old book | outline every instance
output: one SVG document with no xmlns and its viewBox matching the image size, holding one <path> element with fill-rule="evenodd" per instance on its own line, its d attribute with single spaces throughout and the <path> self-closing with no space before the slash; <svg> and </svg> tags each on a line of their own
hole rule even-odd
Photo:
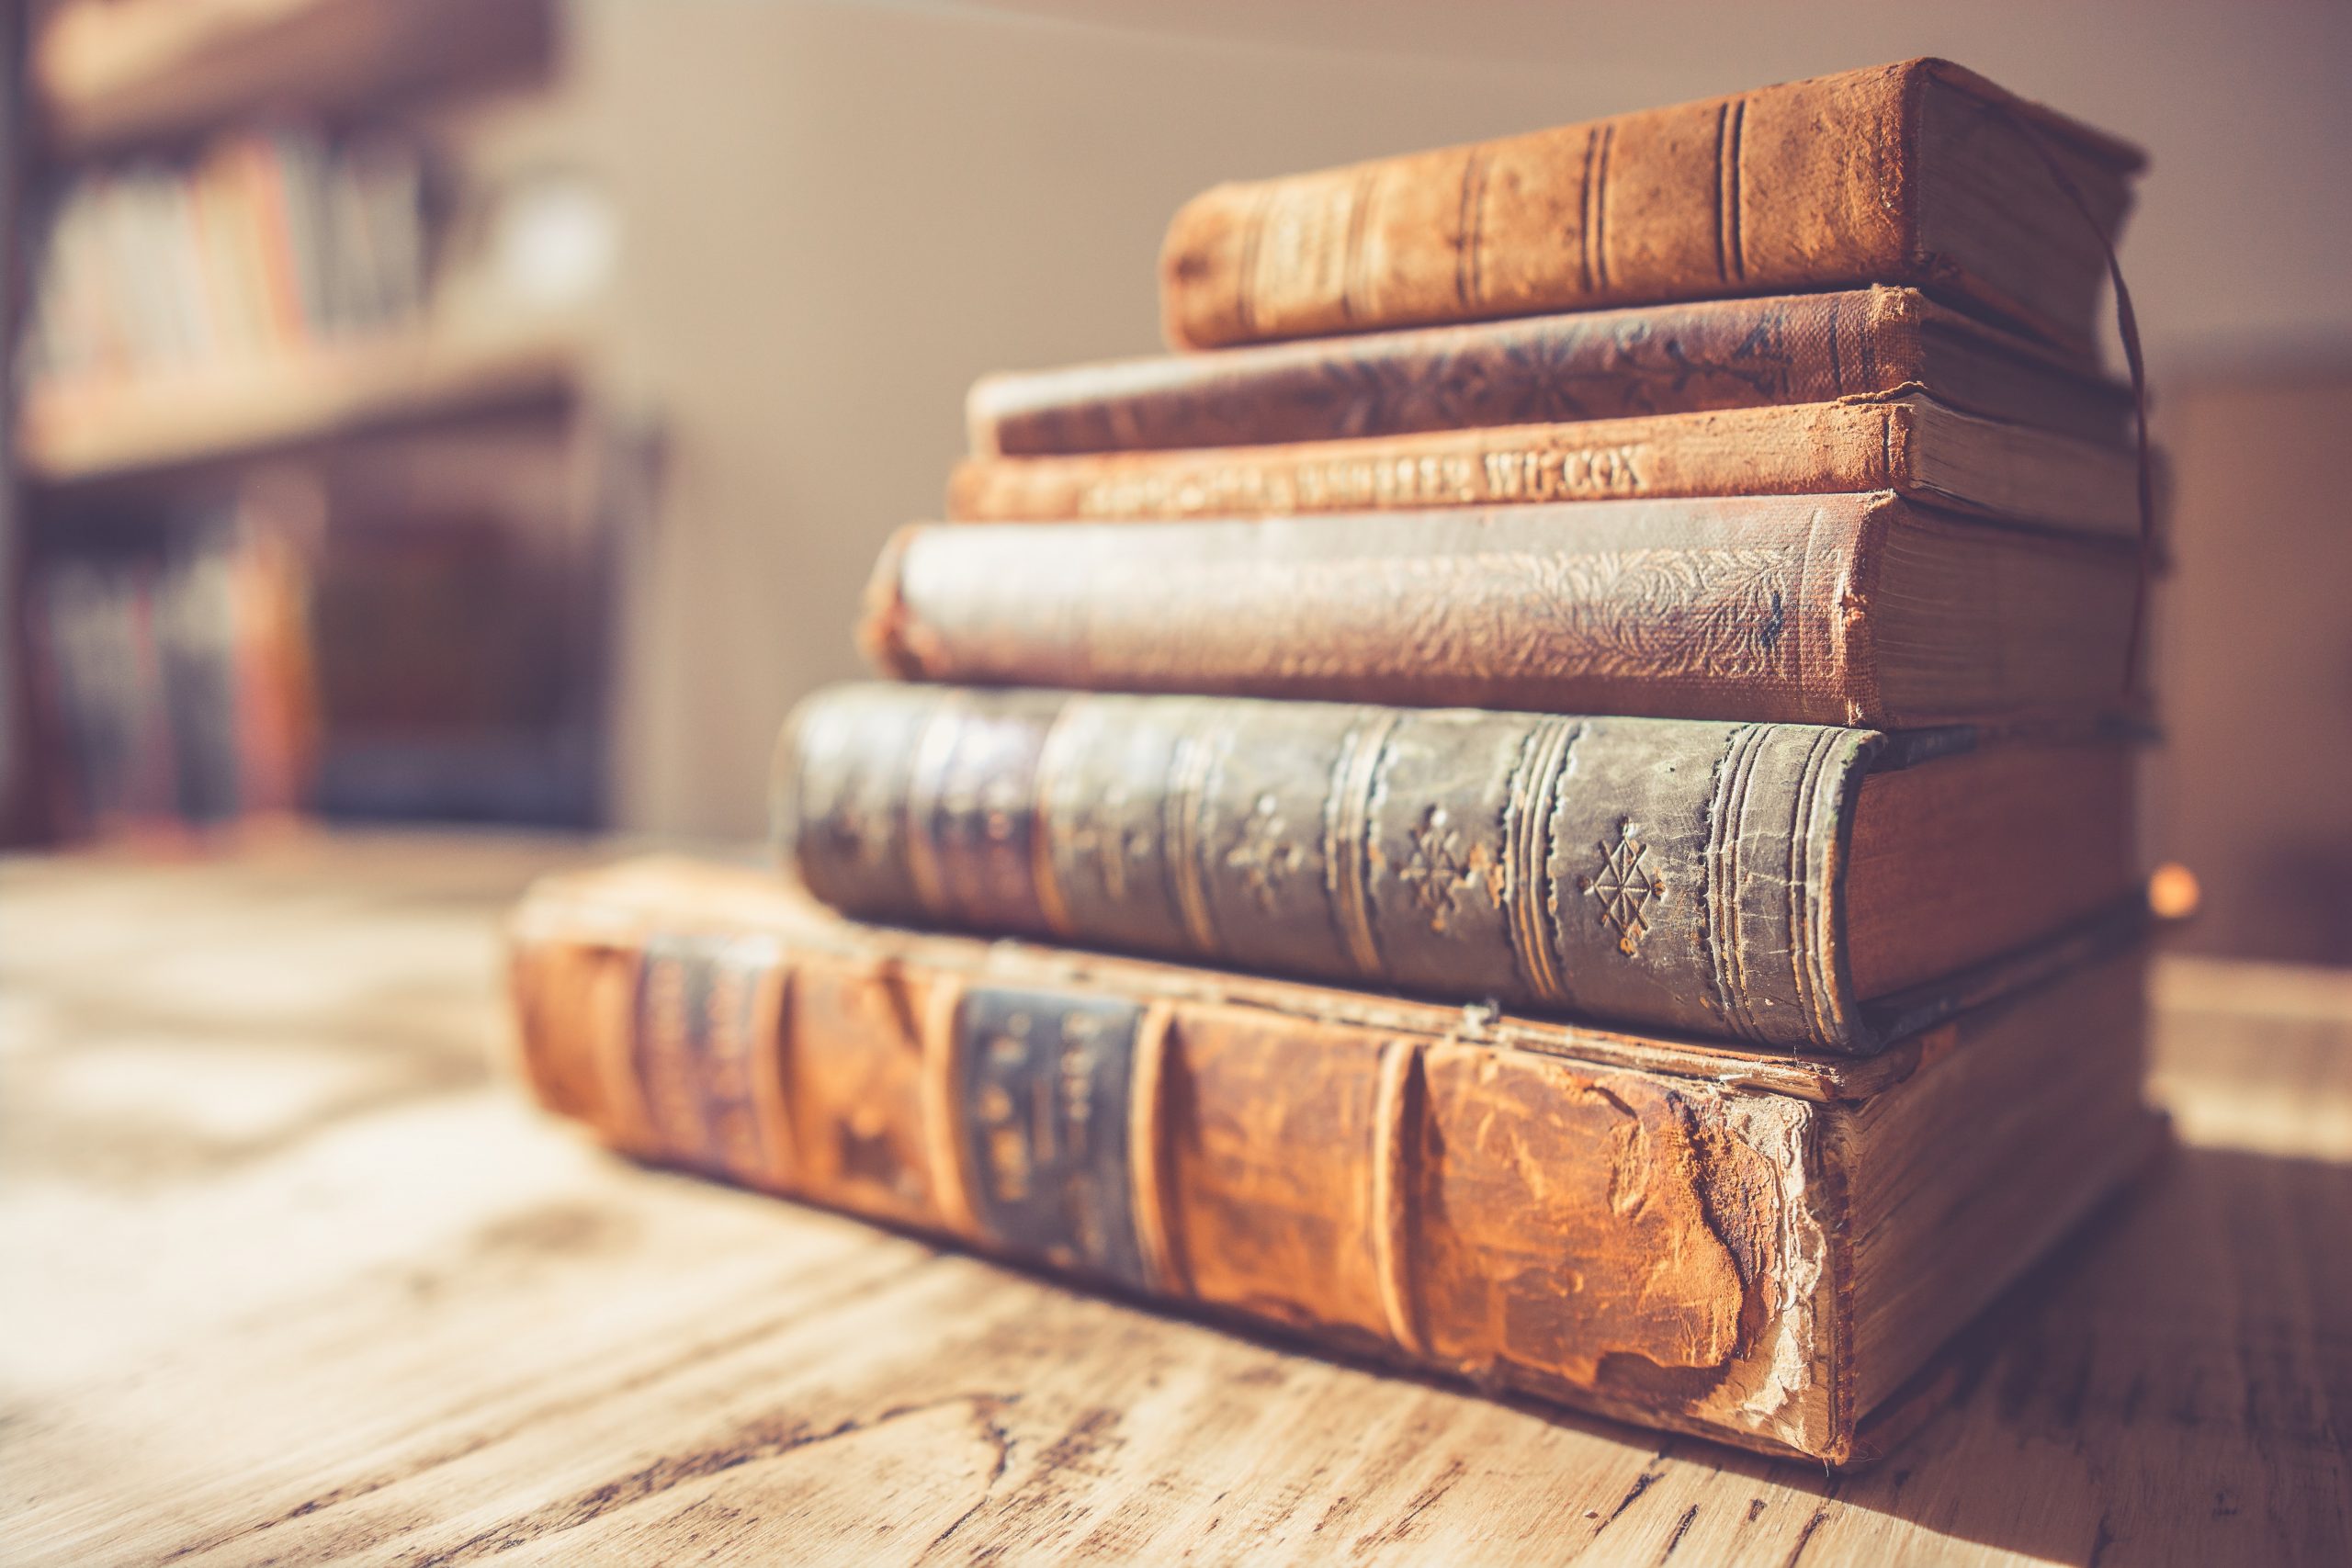
<svg viewBox="0 0 2352 1568">
<path fill-rule="evenodd" d="M 1627 499 L 1893 491 L 1911 501 L 2019 524 L 2132 539 L 2142 530 L 2136 457 L 2124 449 L 1953 412 L 1919 394 L 1882 400 L 1852 400 L 1575 423 L 1441 431 L 1312 443 L 961 461 L 947 493 L 947 516 L 970 521 L 1168 520 Z"/>
<path fill-rule="evenodd" d="M 977 457 L 1027 457 L 1323 441 L 1477 427 L 1539 424 L 1894 396 L 1920 390 L 1962 412 L 2119 446 L 2131 439 L 2131 390 L 2086 371 L 2080 361 L 1938 305 L 1914 288 L 1875 288 L 1820 294 L 1724 299 L 1386 332 L 988 376 L 974 385 L 966 404 L 971 447 Z"/>
<path fill-rule="evenodd" d="M 899 533 L 876 564 L 861 635 L 871 659 L 893 675 L 949 682 L 1047 686 L 1909 728 L 2023 712 L 2080 711 L 2115 703 L 2124 683 L 2139 570 L 2129 546 L 1995 526 L 1873 494 L 1601 502 L 1251 521 L 914 525 Z"/>
<path fill-rule="evenodd" d="M 1862 1063 L 1763 1057 L 1172 966 L 859 926 L 819 914 L 758 873 L 653 860 L 540 884 L 514 918 L 512 975 L 525 1070 L 543 1102 L 637 1156 L 812 1201 L 1316 1345 L 1761 1450 L 1840 1462 L 1869 1457 L 1874 1430 L 1901 1422 L 1937 1347 L 2132 1172 L 2154 1136 L 2141 1102 L 2141 962 L 2125 951 Z"/>
<path fill-rule="evenodd" d="M 1217 186 L 1182 208 L 1166 235 L 1161 260 L 1163 321 L 1171 346 L 1187 348 L 1598 307 L 1876 284 L 1914 285 L 2079 350 L 2092 343 L 2099 292 L 2143 156 L 2132 146 L 2014 96 L 1946 61 L 1917 60 L 1540 132 L 1283 178 Z"/>
<path fill-rule="evenodd" d="M 1967 731 L 1887 736 L 1852 728 L 888 685 L 851 685 L 821 692 L 802 705 L 777 749 L 775 813 L 786 860 L 815 897 L 856 917 L 1020 934 L 1783 1047 L 1865 1053 L 2048 966 L 2052 935 L 2139 908 L 2129 744 L 2087 738 L 1980 743 Z"/>
</svg>

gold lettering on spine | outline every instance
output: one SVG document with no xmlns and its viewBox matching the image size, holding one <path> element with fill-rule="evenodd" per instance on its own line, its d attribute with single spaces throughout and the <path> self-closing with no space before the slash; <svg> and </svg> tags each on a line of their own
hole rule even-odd
<svg viewBox="0 0 2352 1568">
<path fill-rule="evenodd" d="M 1032 785 L 1031 869 L 1035 900 L 1052 933 L 1066 938 L 1075 934 L 1064 890 L 1058 877 L 1055 850 L 1059 825 L 1054 804 L 1066 769 L 1084 762 L 1083 728 L 1072 716 L 1085 705 L 1082 697 L 1065 702 L 1056 713 L 1037 750 Z"/>
<path fill-rule="evenodd" d="M 1342 739 L 1326 799 L 1324 860 L 1330 908 L 1350 958 L 1363 976 L 1377 978 L 1383 971 L 1383 962 L 1372 925 L 1369 889 L 1372 805 L 1381 763 L 1401 714 L 1368 708 Z"/>
<path fill-rule="evenodd" d="M 1178 739 L 1163 807 L 1164 859 L 1188 938 L 1197 953 L 1213 956 L 1219 954 L 1219 939 L 1210 909 L 1203 826 L 1209 784 L 1216 771 L 1219 735 L 1214 724 L 1194 719 L 1200 727 Z"/>
<path fill-rule="evenodd" d="M 1103 458 L 1004 458 L 985 469 L 993 486 L 981 512 L 989 516 L 1102 519 L 1270 514 L 1634 496 L 1647 493 L 1648 444 L 1636 441 L 1600 446 L 1550 446 L 1539 445 L 1490 451 L 1347 452 L 1300 458 L 1262 452 L 1230 458 L 1153 454 L 1119 458 L 1119 470 L 1093 479 Z"/>
<path fill-rule="evenodd" d="M 1583 727 L 1574 720 L 1549 717 L 1530 732 L 1507 799 L 1504 826 L 1508 925 L 1523 976 L 1534 996 L 1545 1002 L 1563 1003 L 1571 999 L 1548 918 L 1553 894 L 1549 866 L 1552 816 L 1561 780 Z"/>
<path fill-rule="evenodd" d="M 1168 1059 L 1172 1049 L 1176 1027 L 1174 1004 L 1164 1000 L 1150 1005 L 1138 1023 L 1131 1055 L 1127 1143 L 1132 1217 L 1146 1277 L 1154 1290 L 1180 1297 L 1193 1294 L 1174 1194 L 1166 1122 Z"/>
<path fill-rule="evenodd" d="M 1416 1154 L 1421 1143 L 1419 1123 L 1426 1094 L 1420 1070 L 1420 1046 L 1415 1042 L 1393 1039 L 1383 1047 L 1379 1061 L 1373 1128 L 1372 1210 L 1373 1248 L 1384 1316 L 1394 1343 L 1413 1355 L 1430 1354 L 1422 1325 L 1415 1278 L 1414 1235 L 1418 1216 Z"/>
</svg>

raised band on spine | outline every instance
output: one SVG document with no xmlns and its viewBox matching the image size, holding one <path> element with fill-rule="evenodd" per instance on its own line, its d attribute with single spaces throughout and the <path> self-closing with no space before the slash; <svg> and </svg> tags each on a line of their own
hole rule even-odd
<svg viewBox="0 0 2352 1568">
<path fill-rule="evenodd" d="M 1789 939 L 1797 997 L 1812 1021 L 1815 1038 L 1826 1043 L 1841 1043 L 1846 1038 L 1842 1008 L 1836 991 L 1832 926 L 1835 899 L 1832 883 L 1837 831 L 1845 784 L 1842 769 L 1832 771 L 1830 761 L 1848 741 L 1846 732 L 1831 729 L 1817 734 L 1805 760 L 1790 824 Z"/>
<path fill-rule="evenodd" d="M 1718 763 L 1713 794 L 1709 807 L 1704 854 L 1707 870 L 1706 943 L 1716 1000 L 1727 1029 L 1745 1040 L 1764 1038 L 1747 984 L 1742 901 L 1744 836 L 1758 761 L 1770 730 L 1766 726 L 1747 725 L 1735 731 Z"/>
<path fill-rule="evenodd" d="M 1188 1296 L 1193 1292 L 1173 1199 L 1173 1177 L 1167 1144 L 1166 1107 L 1168 1063 L 1175 1025 L 1174 1004 L 1161 999 L 1148 1008 L 1136 1027 L 1130 1063 L 1128 1149 L 1131 1216 L 1145 1273 L 1151 1289 L 1170 1295 Z"/>
<path fill-rule="evenodd" d="M 1163 805 L 1164 862 L 1187 936 L 1196 952 L 1203 956 L 1220 956 L 1220 943 L 1209 901 L 1203 828 L 1208 783 L 1216 763 L 1215 735 L 1207 729 L 1204 713 L 1194 716 L 1197 727 L 1185 732 L 1177 742 Z"/>
<path fill-rule="evenodd" d="M 1083 761 L 1083 744 L 1071 716 L 1086 703 L 1082 696 L 1066 700 L 1056 712 L 1038 748 L 1033 772 L 1030 807 L 1032 814 L 1030 843 L 1031 878 L 1035 903 L 1053 933 L 1067 940 L 1077 933 L 1056 868 L 1054 851 L 1055 819 L 1053 798 L 1065 769 Z"/>
<path fill-rule="evenodd" d="M 1394 1039 L 1383 1047 L 1379 1062 L 1373 1129 L 1372 1217 L 1374 1260 L 1384 1315 L 1392 1339 L 1399 1348 L 1419 1357 L 1430 1354 L 1416 1285 L 1413 1241 L 1417 1214 L 1415 1151 L 1419 1145 L 1424 1086 L 1421 1081 L 1419 1043 Z"/>
<path fill-rule="evenodd" d="M 1583 726 L 1574 720 L 1547 717 L 1530 732 L 1510 786 L 1505 813 L 1505 863 L 1510 909 L 1507 927 L 1521 973 L 1533 995 L 1546 1003 L 1562 1004 L 1571 999 L 1560 955 L 1547 915 L 1553 893 L 1550 871 L 1552 820 L 1562 775 Z"/>
<path fill-rule="evenodd" d="M 1372 800 L 1380 767 L 1401 715 L 1393 710 L 1367 709 L 1345 735 L 1329 784 L 1324 814 L 1326 887 L 1333 919 L 1352 964 L 1367 978 L 1379 979 L 1385 970 L 1372 922 L 1368 883 L 1372 832 Z"/>
<path fill-rule="evenodd" d="M 960 703 L 942 694 L 917 739 L 906 777 L 904 795 L 904 837 L 909 874 L 922 910 L 943 915 L 951 908 L 937 833 L 941 791 L 960 740 L 964 716 Z"/>
</svg>

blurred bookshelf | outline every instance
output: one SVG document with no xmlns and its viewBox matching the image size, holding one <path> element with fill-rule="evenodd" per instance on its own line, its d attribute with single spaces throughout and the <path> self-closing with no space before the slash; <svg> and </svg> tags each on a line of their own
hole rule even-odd
<svg viewBox="0 0 2352 1568">
<path fill-rule="evenodd" d="M 603 271 L 615 242 L 591 186 L 559 164 L 503 170 L 484 124 L 529 118 L 560 83 L 558 0 L 56 0 L 29 11 L 18 39 L 9 258 L 21 300 L 8 346 L 12 716 L 9 838 L 19 842 L 102 838 L 202 847 L 303 818 L 431 819 L 592 827 L 602 821 L 614 540 L 646 486 L 623 469 L 650 445 L 607 412 L 588 370 Z"/>
<path fill-rule="evenodd" d="M 22 400 L 16 429 L 19 470 L 36 484 L 62 485 L 278 448 L 389 424 L 562 397 L 577 367 L 580 345 L 558 332 L 481 342 L 422 332 L 323 348 L 256 365 L 145 375 L 105 386 L 29 386 Z"/>
<path fill-rule="evenodd" d="M 28 61 L 44 142 L 52 157 L 83 158 L 139 143 L 196 133 L 258 109 L 336 118 L 425 95 L 475 87 L 532 72 L 550 52 L 552 16 L 548 6 L 492 0 L 67 0 L 45 8 Z"/>
</svg>

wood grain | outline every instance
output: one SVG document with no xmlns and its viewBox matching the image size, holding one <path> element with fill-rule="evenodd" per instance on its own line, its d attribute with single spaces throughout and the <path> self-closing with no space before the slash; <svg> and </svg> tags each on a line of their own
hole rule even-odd
<svg viewBox="0 0 2352 1568">
<path fill-rule="evenodd" d="M 11 1562 L 237 1563 L 766 1560 L 960 1562 L 989 1558 L 1529 1562 L 2338 1562 L 2352 1546 L 2352 1260 L 2340 1243 L 2352 1196 L 2352 980 L 2315 973 L 2177 964 L 2161 972 L 2158 1092 L 2174 1104 L 2186 1144 L 2147 1187 L 1996 1309 L 1955 1357 L 1956 1403 L 1875 1471 L 1845 1478 L 1590 1420 L 1544 1416 L 1072 1292 L 836 1217 L 628 1166 L 574 1141 L 487 1073 L 500 1023 L 495 917 L 531 873 L 587 857 L 558 840 L 305 840 L 232 863 L 143 865 L 98 858 L 13 864 L 0 879 L 0 1487 Z"/>
</svg>

